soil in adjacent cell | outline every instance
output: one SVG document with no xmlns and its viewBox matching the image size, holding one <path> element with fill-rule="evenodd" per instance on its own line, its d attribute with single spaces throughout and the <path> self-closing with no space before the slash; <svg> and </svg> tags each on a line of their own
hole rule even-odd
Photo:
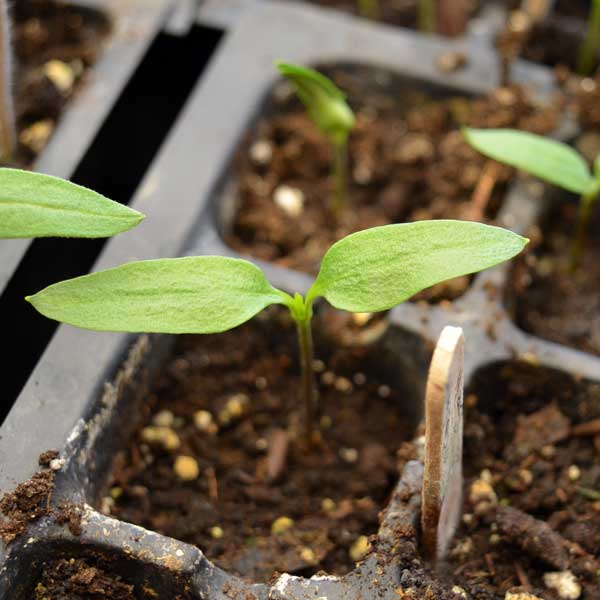
<svg viewBox="0 0 600 600">
<path fill-rule="evenodd" d="M 529 592 L 545 600 L 556 600 L 569 597 L 590 600 L 600 597 L 600 410 L 600 384 L 577 380 L 567 374 L 517 363 L 496 364 L 479 372 L 466 398 L 464 461 L 465 487 L 465 502 L 462 522 L 442 571 L 452 584 L 462 587 L 472 600 L 504 600 L 507 591 Z M 566 596 L 568 588 L 573 595 L 579 589 L 582 594 Z M 562 584 L 562 597 L 555 589 Z"/>
<path fill-rule="evenodd" d="M 518 258 L 512 271 L 511 284 L 507 299 L 509 309 L 513 312 L 516 323 L 525 330 L 539 337 L 598 355 L 600 354 L 600 263 L 598 259 L 600 252 L 600 212 L 596 214 L 591 227 L 580 267 L 573 273 L 570 267 L 570 254 L 574 236 L 578 204 L 578 199 L 573 197 L 560 202 L 555 203 L 540 229 L 536 228 L 530 234 L 532 242 L 524 255 Z"/>
<path fill-rule="evenodd" d="M 459 129 L 460 124 L 482 127 L 514 127 L 542 134 L 554 130 L 559 112 L 556 106 L 540 108 L 522 88 L 502 88 L 485 98 L 471 99 L 422 90 L 382 69 L 340 68 L 328 72 L 347 94 L 357 116 L 357 126 L 350 139 L 349 162 L 349 209 L 336 223 L 328 206 L 332 191 L 330 146 L 284 84 L 275 89 L 267 115 L 261 119 L 238 154 L 236 166 L 236 209 L 232 224 L 224 223 L 225 240 L 237 251 L 301 271 L 316 273 L 323 255 L 333 242 L 357 230 L 392 223 L 447 218 L 493 221 L 512 173 L 509 168 L 492 163 L 467 145 Z M 466 277 L 434 287 L 419 298 L 435 301 L 460 297 L 470 283 Z M 471 199 L 482 176 L 494 182 L 489 200 L 477 211 Z M 294 207 L 280 203 L 278 198 L 291 193 Z"/>
<path fill-rule="evenodd" d="M 365 9 L 368 13 L 366 17 L 378 22 L 413 29 L 419 29 L 419 15 L 418 0 L 378 0 L 377 4 L 373 1 L 372 5 L 377 5 L 377 11 L 375 15 L 371 12 L 370 3 L 359 0 L 308 0 L 308 2 L 319 5 L 324 7 L 337 9 L 351 14 L 365 16 L 361 11 L 361 5 L 365 4 Z M 480 3 L 478 0 L 473 0 L 467 3 L 467 9 L 472 16 L 476 13 Z"/>
<path fill-rule="evenodd" d="M 419 396 L 413 389 L 415 373 L 402 373 L 398 361 L 398 340 L 389 338 L 390 331 L 372 346 L 332 346 L 316 339 L 319 406 L 315 447 L 307 448 L 304 436 L 304 411 L 299 399 L 300 386 L 294 327 L 287 312 L 271 309 L 231 333 L 183 337 L 144 407 L 143 423 L 125 450 L 118 456 L 102 509 L 119 518 L 199 546 L 207 557 L 229 571 L 254 580 L 267 581 L 276 571 L 307 575 L 322 569 L 335 575 L 349 571 L 368 548 L 368 537 L 377 531 L 379 511 L 385 506 L 398 476 L 396 452 L 402 441 L 412 438 L 416 419 L 409 411 L 419 410 Z"/>
<path fill-rule="evenodd" d="M 590 10 L 590 3 L 582 0 L 564 0 L 556 3 L 554 8 L 548 19 L 534 27 L 526 42 L 521 55 L 528 60 L 551 67 L 559 65 L 564 65 L 573 69 L 577 68 L 581 46 L 586 32 L 587 22 Z"/>
<path fill-rule="evenodd" d="M 88 69 L 101 52 L 103 39 L 107 36 L 110 26 L 108 18 L 95 10 L 70 7 L 67 3 L 50 0 L 19 0 L 11 8 L 15 23 L 12 39 L 15 55 L 15 96 L 14 100 L 19 143 L 14 163 L 20 166 L 29 165 L 38 153 L 44 148 L 66 105 L 76 92 Z"/>
</svg>

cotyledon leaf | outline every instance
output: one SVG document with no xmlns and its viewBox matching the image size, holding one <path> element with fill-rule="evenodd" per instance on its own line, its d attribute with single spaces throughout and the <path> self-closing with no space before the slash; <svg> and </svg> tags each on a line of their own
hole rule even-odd
<svg viewBox="0 0 600 600">
<path fill-rule="evenodd" d="M 107 331 L 173 333 L 216 333 L 231 329 L 245 322 L 270 304 L 285 303 L 286 294 L 272 287 L 261 270 L 253 264 L 245 260 L 216 256 L 201 256 L 141 261 L 128 263 L 118 267 L 54 284 L 26 299 L 42 314 L 52 319 L 87 329 Z"/>
<path fill-rule="evenodd" d="M 8 168 L 0 168 L 0 238 L 70 237 L 94 238 L 111 236 L 131 229 L 143 220 L 144 215 L 132 209 L 111 200 L 89 189 L 59 178 L 43 174 Z"/>
<path fill-rule="evenodd" d="M 595 182 L 586 162 L 573 148 L 559 141 L 522 131 L 507 129 L 472 129 L 466 128 L 462 131 L 470 145 L 483 154 L 491 158 L 527 172 L 555 185 L 577 194 L 585 194 Z"/>
<path fill-rule="evenodd" d="M 388 309 L 408 299 L 420 291 L 445 280 L 477 272 L 496 265 L 517 255 L 529 241 L 509 230 L 473 222 L 449 220 L 433 220 L 413 223 L 388 225 L 365 230 L 350 235 L 334 244 L 325 255 L 318 277 L 308 294 L 309 302 L 320 296 L 325 297 L 334 307 L 353 312 L 375 312 Z"/>
</svg>

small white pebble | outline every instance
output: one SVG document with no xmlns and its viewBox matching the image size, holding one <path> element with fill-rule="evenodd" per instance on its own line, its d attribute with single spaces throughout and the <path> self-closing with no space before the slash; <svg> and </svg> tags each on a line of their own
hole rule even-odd
<svg viewBox="0 0 600 600">
<path fill-rule="evenodd" d="M 367 536 L 360 536 L 353 544 L 350 549 L 349 553 L 351 559 L 355 562 L 362 560 L 368 553 L 371 547 Z"/>
<path fill-rule="evenodd" d="M 338 391 L 347 393 L 352 391 L 353 387 L 351 381 L 344 377 L 338 377 L 335 381 L 334 388 Z"/>
<path fill-rule="evenodd" d="M 325 371 L 321 376 L 321 380 L 324 385 L 332 385 L 335 381 L 336 377 L 334 373 L 330 371 Z"/>
<path fill-rule="evenodd" d="M 339 452 L 340 457 L 347 463 L 352 464 L 356 462 L 358 458 L 359 452 L 354 448 L 341 448 Z"/>
<path fill-rule="evenodd" d="M 197 479 L 200 473 L 198 462 L 192 457 L 181 455 L 176 458 L 174 465 L 174 470 L 177 477 L 183 481 L 193 481 Z"/>
<path fill-rule="evenodd" d="M 361 386 L 365 384 L 367 379 L 364 373 L 359 372 L 355 374 L 354 373 L 353 379 L 354 383 L 359 386 Z"/>
<path fill-rule="evenodd" d="M 199 431 L 213 435 L 218 432 L 218 427 L 214 421 L 212 414 L 208 411 L 204 410 L 199 410 L 195 412 L 193 417 L 195 426 Z"/>
<path fill-rule="evenodd" d="M 457 585 L 455 585 L 454 587 L 453 585 L 452 591 L 453 593 L 461 596 L 464 598 L 468 598 L 466 591 L 461 587 Z"/>
<path fill-rule="evenodd" d="M 371 319 L 373 317 L 373 313 L 364 312 L 362 313 L 352 313 L 352 319 L 355 324 L 362 327 L 366 325 Z"/>
<path fill-rule="evenodd" d="M 274 201 L 277 206 L 290 216 L 297 217 L 303 212 L 304 204 L 304 195 L 300 189 L 285 185 L 279 185 L 274 192 Z"/>
<path fill-rule="evenodd" d="M 162 410 L 153 417 L 152 421 L 155 426 L 162 427 L 172 427 L 174 422 L 174 416 L 172 412 L 168 410 Z"/>
<path fill-rule="evenodd" d="M 382 398 L 387 398 L 389 397 L 391 393 L 391 389 L 389 386 L 385 385 L 380 385 L 377 391 L 378 395 Z"/>
<path fill-rule="evenodd" d="M 316 373 L 322 373 L 325 369 L 325 364 L 322 360 L 316 359 L 314 360 L 313 361 L 313 368 Z"/>
<path fill-rule="evenodd" d="M 64 94 L 70 92 L 73 87 L 75 79 L 75 75 L 72 68 L 67 64 L 62 61 L 54 59 L 44 64 L 43 69 L 44 74 L 54 85 L 58 90 Z"/>
<path fill-rule="evenodd" d="M 507 591 L 504 600 L 544 600 L 534 595 L 527 592 L 515 592 Z"/>
<path fill-rule="evenodd" d="M 283 516 L 278 518 L 272 523 L 271 528 L 271 532 L 275 535 L 279 535 L 290 529 L 294 526 L 294 520 L 285 516 Z"/>
<path fill-rule="evenodd" d="M 221 539 L 224 537 L 224 533 L 223 529 L 219 526 L 215 526 L 211 528 L 210 533 L 211 537 L 214 539 Z"/>
<path fill-rule="evenodd" d="M 577 481 L 581 476 L 581 472 L 580 468 L 576 465 L 570 465 L 568 469 L 568 476 L 571 482 L 572 481 Z"/>
<path fill-rule="evenodd" d="M 543 574 L 543 579 L 545 586 L 556 591 L 562 600 L 576 600 L 581 596 L 582 588 L 574 574 L 570 571 L 560 571 L 558 572 L 551 572 Z"/>
<path fill-rule="evenodd" d="M 268 441 L 266 438 L 262 437 L 263 438 L 258 438 L 255 443 L 255 446 L 257 450 L 261 451 L 265 451 L 268 447 Z"/>
<path fill-rule="evenodd" d="M 272 146 L 270 142 L 266 140 L 258 140 L 251 146 L 249 151 L 251 159 L 256 163 L 263 165 L 269 163 L 271 159 L 273 154 L 273 150 Z"/>
</svg>

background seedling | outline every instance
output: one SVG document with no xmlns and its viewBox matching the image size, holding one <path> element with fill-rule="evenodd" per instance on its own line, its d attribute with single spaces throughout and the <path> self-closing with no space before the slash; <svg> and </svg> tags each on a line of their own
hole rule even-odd
<svg viewBox="0 0 600 600">
<path fill-rule="evenodd" d="M 596 159 L 592 175 L 584 158 L 569 146 L 561 142 L 526 132 L 508 129 L 497 129 L 479 130 L 465 128 L 463 132 L 467 140 L 476 150 L 491 158 L 522 170 L 580 196 L 580 202 L 575 236 L 571 252 L 571 267 L 574 271 L 580 263 L 593 210 L 600 192 L 600 157 Z"/>
<path fill-rule="evenodd" d="M 419 0 L 418 9 L 418 23 L 420 31 L 427 33 L 435 33 L 437 29 L 436 24 L 436 4 L 435 0 Z"/>
<path fill-rule="evenodd" d="M 438 33 L 451 37 L 459 35 L 463 33 L 468 22 L 471 3 L 467 0 L 419 0 L 418 7 L 418 25 L 420 30 L 425 33 Z"/>
<path fill-rule="evenodd" d="M 598 62 L 598 55 L 600 51 L 600 0 L 592 0 L 587 26 L 586 36 L 582 45 L 578 62 L 578 72 L 582 75 L 591 75 Z"/>
<path fill-rule="evenodd" d="M 424 289 L 445 280 L 483 270 L 511 258 L 520 252 L 528 240 L 507 230 L 471 222 L 442 220 L 383 226 L 352 234 L 334 244 L 325 255 L 317 278 L 305 297 L 298 293 L 291 295 L 272 286 L 259 268 L 248 261 L 217 256 L 191 257 L 134 262 L 112 269 L 55 284 L 27 299 L 40 312 L 50 318 L 83 328 L 104 331 L 175 333 L 216 333 L 231 329 L 245 322 L 269 305 L 282 304 L 288 308 L 297 326 L 302 368 L 302 395 L 305 407 L 307 439 L 311 440 L 316 400 L 314 388 L 312 326 L 313 304 L 321 296 L 336 308 L 351 312 L 376 312 L 390 309 Z"/>
<path fill-rule="evenodd" d="M 379 0 L 358 0 L 358 6 L 360 15 L 366 18 L 377 20 L 380 15 L 380 9 Z"/>
<path fill-rule="evenodd" d="M 327 77 L 312 69 L 279 61 L 277 66 L 281 73 L 292 82 L 300 99 L 306 107 L 311 118 L 320 130 L 325 134 L 332 144 L 333 158 L 332 173 L 335 187 L 332 208 L 334 214 L 338 219 L 347 206 L 348 202 L 347 198 L 348 162 L 347 152 L 349 135 L 355 124 L 355 116 L 346 101 L 344 93 Z"/>
<path fill-rule="evenodd" d="M 445 327 L 440 336 L 433 355 L 427 382 L 425 405 L 425 418 L 426 434 L 422 502 L 422 522 L 423 542 L 429 556 L 435 560 L 443 558 L 448 548 L 459 521 L 461 511 L 462 489 L 463 397 L 464 365 L 464 339 L 462 329 L 455 327 Z"/>
<path fill-rule="evenodd" d="M 6 0 L 0 0 L 0 163 L 7 163 L 11 161 L 13 157 L 16 145 L 16 139 L 12 92 L 12 51 L 10 39 L 10 23 Z"/>
<path fill-rule="evenodd" d="M 0 238 L 67 237 L 95 238 L 112 236 L 133 228 L 143 220 L 145 215 L 111 200 L 91 190 L 56 177 L 16 169 L 0 168 Z"/>
</svg>

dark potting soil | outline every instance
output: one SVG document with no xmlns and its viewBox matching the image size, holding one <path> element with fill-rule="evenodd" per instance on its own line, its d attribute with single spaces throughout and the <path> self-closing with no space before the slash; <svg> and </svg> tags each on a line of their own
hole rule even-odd
<svg viewBox="0 0 600 600">
<path fill-rule="evenodd" d="M 600 541 L 600 384 L 578 380 L 566 374 L 521 363 L 491 365 L 477 374 L 466 397 L 464 463 L 465 485 L 463 519 L 450 551 L 448 560 L 442 569 L 448 580 L 464 589 L 471 600 L 504 600 L 507 590 L 529 592 L 545 600 L 564 598 L 596 599 L 600 597 L 599 567 Z M 561 597 L 554 588 L 558 581 L 564 586 Z M 582 596 L 574 594 L 579 586 Z"/>
<path fill-rule="evenodd" d="M 94 10 L 71 7 L 67 3 L 53 0 L 20 0 L 11 7 L 14 18 L 13 45 L 16 57 L 15 74 L 15 107 L 19 142 L 14 164 L 27 167 L 44 147 L 56 125 L 65 106 L 76 92 L 90 65 L 94 63 L 101 50 L 103 40 L 111 29 L 107 17 Z"/>
<path fill-rule="evenodd" d="M 378 22 L 413 29 L 419 29 L 418 14 L 418 0 L 378 0 L 379 14 L 369 17 Z M 309 3 L 316 4 L 328 8 L 332 8 L 356 15 L 361 15 L 360 6 L 362 1 L 358 0 L 308 0 Z M 475 14 L 480 4 L 478 0 L 472 0 L 468 3 L 471 5 L 469 11 L 471 15 Z"/>
<path fill-rule="evenodd" d="M 323 255 L 333 242 L 357 230 L 390 223 L 443 218 L 470 219 L 493 221 L 512 173 L 509 168 L 492 163 L 467 145 L 458 127 L 463 124 L 479 127 L 515 127 L 539 133 L 549 133 L 557 123 L 558 110 L 553 106 L 537 106 L 523 88 L 502 88 L 484 98 L 475 99 L 428 93 L 407 81 L 377 69 L 354 68 L 329 72 L 340 87 L 345 90 L 357 115 L 357 126 L 350 139 L 349 158 L 349 208 L 337 224 L 332 217 L 328 204 L 332 193 L 330 146 L 284 84 L 275 89 L 267 115 L 261 119 L 238 154 L 236 166 L 236 212 L 231 227 L 225 224 L 225 240 L 239 252 L 305 272 L 316 273 Z M 458 298 L 468 287 L 469 279 L 465 277 L 434 287 L 419 297 L 433 301 Z M 471 198 L 483 174 L 494 183 L 491 198 L 477 211 Z M 291 195 L 296 207 L 281 207 L 281 196 Z"/>
<path fill-rule="evenodd" d="M 574 235 L 578 204 L 577 197 L 555 203 L 539 229 L 535 229 L 530 233 L 531 243 L 524 254 L 517 259 L 512 270 L 511 285 L 507 303 L 518 325 L 526 331 L 545 339 L 595 354 L 600 356 L 600 260 L 600 214 L 597 210 L 591 226 L 581 265 L 574 274 L 570 269 L 570 251 Z"/>
<path fill-rule="evenodd" d="M 582 0 L 565 0 L 557 3 L 551 16 L 543 22 L 535 26 L 529 36 L 521 54 L 524 59 L 549 66 L 565 65 L 573 69 L 577 68 L 580 50 L 586 31 L 586 25 L 590 9 L 590 3 Z"/>
<path fill-rule="evenodd" d="M 408 411 L 418 409 L 418 392 L 408 387 L 415 374 L 401 373 L 395 347 L 398 341 L 391 330 L 372 346 L 335 347 L 316 339 L 317 381 L 320 398 L 315 447 L 307 448 L 305 441 L 295 334 L 289 315 L 278 309 L 264 312 L 248 324 L 226 334 L 183 337 L 144 406 L 143 422 L 126 449 L 118 456 L 102 509 L 117 517 L 198 546 L 211 559 L 229 571 L 254 580 L 266 581 L 276 572 L 311 574 L 321 569 L 337 574 L 349 571 L 368 549 L 368 537 L 378 531 L 378 513 L 385 505 L 397 480 L 396 451 L 402 441 L 411 438 L 418 417 Z"/>
</svg>

